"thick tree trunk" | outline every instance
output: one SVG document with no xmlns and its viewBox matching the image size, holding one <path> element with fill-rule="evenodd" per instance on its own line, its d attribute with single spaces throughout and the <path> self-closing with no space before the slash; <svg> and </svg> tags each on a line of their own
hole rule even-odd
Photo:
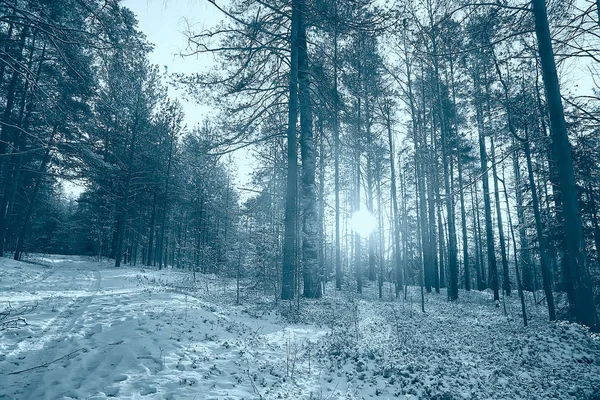
<svg viewBox="0 0 600 400">
<path fill-rule="evenodd" d="M 308 298 L 318 298 L 322 296 L 322 291 L 319 273 L 318 250 L 318 243 L 319 221 L 317 205 L 317 197 L 315 189 L 315 174 L 316 160 L 313 133 L 312 107 L 310 93 L 310 78 L 305 24 L 304 20 L 306 11 L 305 0 L 297 0 L 299 9 L 298 40 L 298 97 L 299 101 L 301 134 L 300 141 L 302 165 L 302 181 L 301 185 L 302 191 L 302 259 L 304 274 L 304 296 Z"/>
<path fill-rule="evenodd" d="M 282 280 L 282 289 L 281 298 L 285 300 L 294 299 L 294 282 L 297 247 L 296 233 L 297 225 L 297 159 L 296 128 L 298 117 L 298 36 L 300 12 L 297 1 L 292 1 L 292 18 L 290 38 L 291 57 L 290 66 L 288 119 L 287 140 L 287 178 L 285 208 L 284 236 Z"/>
<path fill-rule="evenodd" d="M 563 204 L 563 213 L 567 246 L 567 253 L 570 275 L 570 281 L 566 283 L 567 287 L 572 287 L 574 297 L 570 309 L 571 313 L 577 321 L 594 329 L 598 329 L 598 317 L 595 305 L 591 282 L 585 263 L 585 247 L 581 217 L 577 196 L 577 192 L 570 144 L 567 131 L 553 51 L 549 27 L 545 0 L 532 0 L 533 10 L 538 48 L 547 103 L 550 119 L 551 131 L 558 171 Z"/>
<path fill-rule="evenodd" d="M 442 218 L 442 204 L 441 195 L 438 187 L 436 196 L 437 202 L 437 215 L 438 227 L 437 225 L 438 233 L 438 239 L 439 257 L 438 255 L 440 278 L 440 287 L 446 287 L 447 285 L 446 279 L 447 275 L 446 267 L 447 263 L 446 238 L 445 233 L 445 226 L 444 222 Z"/>
<path fill-rule="evenodd" d="M 418 204 L 420 215 L 420 226 L 422 261 L 422 283 L 428 293 L 432 290 L 428 279 L 430 270 L 432 269 L 433 257 L 431 251 L 429 230 L 426 195 L 426 182 L 425 167 L 427 163 L 425 159 L 425 154 L 427 137 L 424 119 L 425 119 L 426 101 L 425 83 L 422 81 L 421 89 L 422 109 L 422 116 L 418 129 L 414 133 L 413 139 L 415 150 L 415 167 L 418 195 Z M 424 69 L 423 64 L 420 69 Z"/>
</svg>

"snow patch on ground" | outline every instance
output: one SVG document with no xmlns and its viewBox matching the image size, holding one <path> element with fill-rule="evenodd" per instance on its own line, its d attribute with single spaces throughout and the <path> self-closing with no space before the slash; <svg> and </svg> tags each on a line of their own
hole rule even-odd
<svg viewBox="0 0 600 400">
<path fill-rule="evenodd" d="M 179 271 L 127 267 L 116 269 L 107 261 L 71 256 L 37 256 L 34 265 L 0 258 L 0 309 L 24 310 L 24 323 L 0 331 L 0 399 L 104 399 L 108 398 L 171 399 L 356 399 L 371 398 L 500 399 L 593 398 L 600 393 L 600 337 L 573 323 L 547 323 L 544 308 L 528 298 L 529 327 L 522 327 L 518 297 L 506 298 L 502 307 L 496 309 L 486 292 L 462 293 L 458 303 L 447 303 L 445 292 L 426 294 L 425 315 L 420 310 L 419 288 L 409 288 L 406 300 L 389 296 L 383 300 L 376 299 L 376 287 L 368 285 L 360 297 L 350 291 L 342 293 L 329 290 L 322 300 L 301 300 L 301 311 L 296 311 L 296 303 L 279 302 L 244 285 L 240 304 L 236 304 L 235 287 L 231 280 Z"/>
</svg>

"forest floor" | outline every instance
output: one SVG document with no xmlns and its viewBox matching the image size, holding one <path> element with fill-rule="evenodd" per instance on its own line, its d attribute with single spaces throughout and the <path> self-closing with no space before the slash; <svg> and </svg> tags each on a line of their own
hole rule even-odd
<svg viewBox="0 0 600 400">
<path fill-rule="evenodd" d="M 421 312 L 419 288 L 409 288 L 406 300 L 394 299 L 386 286 L 385 300 L 378 300 L 374 283 L 360 297 L 350 291 L 336 292 L 329 289 L 322 300 L 301 300 L 299 313 L 295 302 L 274 304 L 274 299 L 244 286 L 239 306 L 236 302 L 235 281 L 197 274 L 195 283 L 190 272 L 123 267 L 119 269 L 84 257 L 40 256 L 29 259 L 37 264 L 0 260 L 0 399 L 103 399 L 109 397 L 133 399 L 345 399 L 393 398 L 462 399 L 497 399 L 600 398 L 600 337 L 575 324 L 546 322 L 545 308 L 528 298 L 529 327 L 523 327 L 517 294 L 495 307 L 488 292 L 461 292 L 459 302 L 447 303 L 445 291 L 425 295 L 425 313 Z"/>
</svg>

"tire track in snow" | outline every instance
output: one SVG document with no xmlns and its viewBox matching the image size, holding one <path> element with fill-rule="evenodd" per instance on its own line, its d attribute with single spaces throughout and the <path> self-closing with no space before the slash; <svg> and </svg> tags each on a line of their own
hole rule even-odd
<svg viewBox="0 0 600 400">
<path fill-rule="evenodd" d="M 68 347 L 68 342 L 64 341 L 68 336 L 77 322 L 84 314 L 87 308 L 91 303 L 96 293 L 101 287 L 102 276 L 99 270 L 93 271 L 94 276 L 94 280 L 89 288 L 87 289 L 88 295 L 73 299 L 61 313 L 53 319 L 39 336 L 37 341 L 47 339 L 48 334 L 52 336 L 37 353 L 33 358 L 34 362 L 29 363 L 30 367 L 43 366 L 32 371 L 26 372 L 31 377 L 25 377 L 23 384 L 23 399 L 37 398 L 40 394 L 35 392 L 41 389 L 43 391 L 45 376 L 48 369 L 53 367 L 50 363 L 54 360 L 58 359 L 61 355 L 57 354 L 60 349 L 67 347 L 67 351 L 62 352 L 66 354 L 73 353 L 73 357 L 66 357 L 67 360 L 76 356 L 79 351 L 73 352 L 73 349 Z M 56 322 L 62 319 L 62 322 L 57 325 Z M 88 349 L 84 348 L 82 349 L 85 353 Z"/>
<path fill-rule="evenodd" d="M 3 290 L 7 291 L 11 291 L 30 284 L 43 282 L 55 273 L 55 271 L 54 267 L 50 267 L 46 266 L 46 271 L 39 275 L 34 278 L 20 282 L 11 286 L 7 287 Z"/>
</svg>

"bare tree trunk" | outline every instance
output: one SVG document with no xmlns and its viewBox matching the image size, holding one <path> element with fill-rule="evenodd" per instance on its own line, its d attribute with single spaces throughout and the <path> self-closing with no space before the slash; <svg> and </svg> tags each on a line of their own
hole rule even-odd
<svg viewBox="0 0 600 400">
<path fill-rule="evenodd" d="M 529 252 L 529 244 L 525 227 L 525 216 L 524 212 L 522 188 L 521 177 L 521 173 L 518 160 L 519 154 L 517 144 L 513 139 L 513 147 L 515 147 L 513 154 L 513 168 L 515 176 L 516 196 L 516 202 L 518 223 L 519 225 L 520 259 L 522 267 L 522 289 L 525 290 L 531 291 L 535 290 L 533 282 L 533 267 L 530 253 Z"/>
<path fill-rule="evenodd" d="M 479 210 L 474 198 L 474 192 L 473 187 L 476 183 L 473 183 L 470 188 L 470 193 L 472 213 L 472 226 L 474 243 L 475 253 L 475 264 L 476 284 L 477 290 L 483 290 L 484 286 L 481 276 L 481 270 L 483 263 L 483 258 L 481 254 L 481 247 L 480 232 L 478 228 L 478 219 Z"/>
<path fill-rule="evenodd" d="M 574 298 L 570 308 L 571 314 L 581 323 L 598 330 L 598 317 L 595 306 L 591 282 L 585 263 L 586 258 L 582 224 L 575 180 L 571 150 L 564 114 L 547 16 L 546 4 L 544 0 L 532 0 L 538 48 L 549 114 L 555 157 L 559 174 L 560 187 L 563 201 L 563 213 L 567 246 L 567 254 L 571 281 L 565 284 L 573 288 Z"/>
<path fill-rule="evenodd" d="M 497 216 L 498 231 L 501 251 L 501 256 L 503 268 L 503 288 L 505 295 L 510 296 L 511 292 L 510 278 L 509 273 L 508 262 L 506 248 L 502 218 L 502 213 L 499 195 L 498 178 L 495 154 L 495 145 L 493 136 L 491 136 L 491 158 L 495 195 L 495 201 Z"/>
<path fill-rule="evenodd" d="M 366 197 L 368 210 L 371 214 L 374 214 L 373 203 L 373 154 L 371 130 L 370 114 L 371 112 L 368 94 L 365 94 L 365 125 L 366 141 L 367 169 L 366 173 L 367 183 Z M 376 278 L 375 240 L 375 232 L 372 231 L 369 235 L 368 241 L 369 245 L 369 262 L 368 279 L 373 282 Z"/>
<path fill-rule="evenodd" d="M 357 292 L 362 294 L 362 279 L 361 256 L 361 240 L 360 235 L 356 232 L 354 232 L 354 256 L 355 270 L 357 285 Z M 360 161 L 361 161 L 359 146 L 357 143 L 355 151 L 355 189 L 355 194 L 354 209 L 357 213 L 360 209 L 360 197 L 361 175 Z M 358 101 L 359 109 L 360 110 L 360 98 Z M 360 111 L 359 112 L 359 122 L 360 120 Z M 359 124 L 359 133 L 360 131 L 360 122 Z"/>
<path fill-rule="evenodd" d="M 499 303 L 499 291 L 498 284 L 497 267 L 494 242 L 494 236 L 492 222 L 492 217 L 490 201 L 490 192 L 488 176 L 488 170 L 487 155 L 485 141 L 485 129 L 483 119 L 483 113 L 481 107 L 482 95 L 481 97 L 479 71 L 475 71 L 474 75 L 476 116 L 479 134 L 479 144 L 481 167 L 481 177 L 483 184 L 483 191 L 487 250 L 489 283 L 494 293 L 494 301 Z"/>
<path fill-rule="evenodd" d="M 388 139 L 390 166 L 391 175 L 390 190 L 392 205 L 392 216 L 394 221 L 393 225 L 394 237 L 394 254 L 396 282 L 396 296 L 397 298 L 404 283 L 400 247 L 400 217 L 398 209 L 396 182 L 396 177 L 394 155 L 394 148 L 392 130 L 392 126 L 390 104 L 385 104 L 385 114 Z"/>
<path fill-rule="evenodd" d="M 152 209 L 150 223 L 150 231 L 148 245 L 148 250 L 146 266 L 153 266 L 153 251 L 152 253 L 153 248 L 155 228 L 156 208 L 157 197 L 156 190 L 154 190 L 153 200 L 152 205 Z"/>
<path fill-rule="evenodd" d="M 546 239 L 545 238 L 542 226 L 537 189 L 535 183 L 530 151 L 529 141 L 526 139 L 524 146 L 525 153 L 527 162 L 529 182 L 532 199 L 532 204 L 535 218 L 536 232 L 538 237 L 543 285 L 549 312 L 549 319 L 552 321 L 556 319 L 554 300 L 552 289 L 552 278 L 547 253 Z"/>
<path fill-rule="evenodd" d="M 422 239 L 426 237 L 422 231 L 423 223 L 421 219 L 423 215 L 422 210 L 420 203 L 421 203 L 419 196 L 415 196 L 415 208 L 417 215 L 417 247 L 418 253 L 420 257 L 418 275 L 419 273 L 418 281 L 420 286 L 421 300 L 421 309 L 423 313 L 425 313 L 424 300 L 424 276 L 425 270 L 424 266 L 425 264 L 422 258 L 424 255 Z M 419 179 L 416 166 L 415 167 L 415 190 L 418 191 L 418 183 L 417 183 Z"/>
<path fill-rule="evenodd" d="M 459 194 L 460 198 L 461 216 L 461 221 L 463 244 L 463 262 L 464 268 L 465 290 L 470 292 L 471 288 L 471 282 L 469 261 L 468 246 L 467 226 L 465 206 L 464 195 L 462 168 L 462 156 L 459 146 L 458 156 L 457 154 L 458 164 Z"/>
<path fill-rule="evenodd" d="M 527 319 L 525 302 L 521 279 L 521 277 L 517 255 L 518 255 L 516 242 L 510 209 L 508 196 L 507 189 L 505 181 L 504 170 L 503 171 L 503 178 L 501 182 L 503 186 L 507 211 L 509 228 L 512 237 L 514 261 L 515 265 L 515 269 L 517 281 L 517 287 L 520 299 L 521 304 L 523 321 L 525 326 L 527 326 Z"/>
<path fill-rule="evenodd" d="M 448 292 L 450 300 L 458 300 L 458 268 L 456 231 L 453 194 L 450 183 L 451 178 L 448 166 L 451 161 L 451 152 L 446 121 L 443 109 L 443 99 L 440 80 L 436 28 L 433 17 L 433 10 L 429 7 L 429 14 L 430 24 L 432 28 L 432 53 L 436 91 L 438 102 L 438 112 L 440 127 L 442 160 L 444 175 L 445 199 L 447 215 L 448 235 L 448 249 L 449 279 Z"/>
<path fill-rule="evenodd" d="M 383 297 L 384 268 L 385 263 L 384 252 L 385 237 L 383 227 L 383 218 L 381 182 L 381 168 L 377 168 L 376 177 L 377 203 L 378 225 L 379 260 L 378 279 L 378 294 L 380 299 L 384 298 Z M 394 254 L 399 254 L 399 249 L 394 248 Z M 378 162 L 378 166 L 381 165 L 382 167 L 382 162 Z"/>
<path fill-rule="evenodd" d="M 290 37 L 291 58 L 290 65 L 288 118 L 287 141 L 287 182 L 285 207 L 284 236 L 282 282 L 282 288 L 281 299 L 290 300 L 294 298 L 294 282 L 297 247 L 296 235 L 297 197 L 297 159 L 296 128 L 298 117 L 298 36 L 300 12 L 297 1 L 293 1 L 291 30 Z"/>
<path fill-rule="evenodd" d="M 334 142 L 335 184 L 335 265 L 336 289 L 341 291 L 342 285 L 341 250 L 340 237 L 340 192 L 339 175 L 340 153 L 339 118 L 339 105 L 338 82 L 338 37 L 337 14 L 337 0 L 334 0 L 335 17 L 334 18 L 334 51 L 333 64 L 334 74 L 333 78 L 334 92 L 333 128 L 334 132 Z"/>
<path fill-rule="evenodd" d="M 131 143 L 129 149 L 129 158 L 127 168 L 127 172 L 123 194 L 123 197 L 118 202 L 118 214 L 116 234 L 115 265 L 115 268 L 120 267 L 122 258 L 125 226 L 127 219 L 127 215 L 129 203 L 129 193 L 133 171 L 135 151 L 137 132 L 137 121 L 131 129 L 128 125 L 126 128 L 131 134 Z"/>
<path fill-rule="evenodd" d="M 324 144 L 325 140 L 323 126 L 323 122 L 321 118 L 319 118 L 318 127 L 319 125 L 319 190 L 318 203 L 319 209 L 318 214 L 319 218 L 319 233 L 318 231 L 319 254 L 318 258 L 319 268 L 318 274 L 320 285 L 322 282 L 324 288 L 326 282 L 325 265 L 325 248 L 326 244 L 325 231 L 325 157 L 325 148 Z"/>
<path fill-rule="evenodd" d="M 318 250 L 318 242 L 319 222 L 317 206 L 317 198 L 315 188 L 315 176 L 316 160 L 313 133 L 312 107 L 310 93 L 310 78 L 305 24 L 304 20 L 306 11 L 305 0 L 297 0 L 299 9 L 298 42 L 298 97 L 299 101 L 301 134 L 300 141 L 302 165 L 302 180 L 301 184 L 302 192 L 302 260 L 304 271 L 304 296 L 308 298 L 318 298 L 322 296 L 322 291 L 319 273 Z"/>
</svg>

